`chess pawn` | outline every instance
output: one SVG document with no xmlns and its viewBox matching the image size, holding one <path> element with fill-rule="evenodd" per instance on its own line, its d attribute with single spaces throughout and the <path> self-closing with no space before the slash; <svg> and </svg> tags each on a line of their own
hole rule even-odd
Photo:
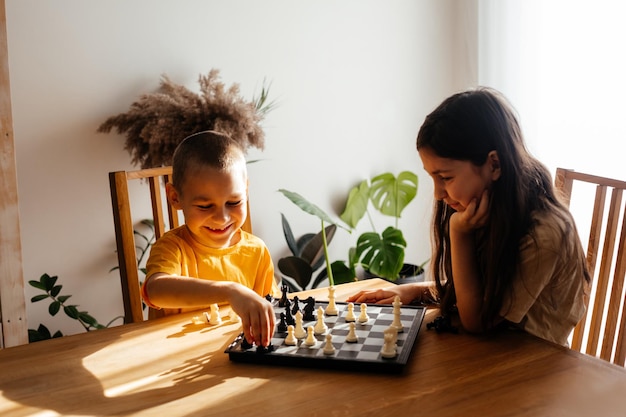
<svg viewBox="0 0 626 417">
<path fill-rule="evenodd" d="M 336 307 L 335 298 L 335 290 L 334 286 L 330 286 L 329 288 L 328 286 L 328 293 L 329 303 L 325 311 L 325 314 L 329 316 L 335 316 L 339 313 Z"/>
<path fill-rule="evenodd" d="M 332 343 L 332 336 L 331 334 L 327 334 L 325 338 L 326 342 L 322 352 L 326 355 L 332 355 L 335 353 L 335 349 Z"/>
<path fill-rule="evenodd" d="M 314 346 L 316 343 L 316 339 L 314 335 L 314 330 L 312 326 L 309 326 L 307 329 L 307 336 L 304 342 L 305 345 L 310 346 Z"/>
<path fill-rule="evenodd" d="M 360 313 L 358 319 L 359 323 L 363 324 L 367 322 L 369 320 L 369 316 L 367 314 L 367 305 L 366 303 L 362 303 L 360 306 Z"/>
<path fill-rule="evenodd" d="M 347 304 L 347 312 L 345 317 L 345 321 L 348 322 L 352 322 L 356 321 L 356 318 L 354 314 L 354 304 L 351 302 Z"/>
<path fill-rule="evenodd" d="M 297 311 L 295 315 L 295 329 L 294 334 L 297 339 L 303 339 L 306 337 L 307 333 L 303 326 L 303 315 L 301 311 Z"/>
<path fill-rule="evenodd" d="M 356 327 L 354 322 L 350 322 L 349 327 L 349 331 L 346 337 L 346 342 L 350 343 L 354 343 L 358 342 L 358 338 L 356 332 Z"/>
<path fill-rule="evenodd" d="M 322 334 L 326 333 L 327 329 L 327 327 L 325 323 L 324 322 L 324 311 L 322 307 L 318 307 L 317 321 L 315 325 L 314 330 L 315 334 Z"/>
<path fill-rule="evenodd" d="M 290 324 L 287 328 L 287 335 L 284 341 L 285 344 L 289 346 L 294 346 L 297 344 L 297 340 L 295 336 L 294 335 L 294 326 Z"/>
<path fill-rule="evenodd" d="M 384 358 L 394 358 L 397 354 L 396 340 L 397 334 L 394 329 L 388 329 L 384 331 L 384 341 L 383 346 L 381 350 L 381 356 Z"/>
<path fill-rule="evenodd" d="M 211 304 L 210 309 L 210 313 L 209 324 L 214 325 L 218 325 L 222 323 L 221 318 L 219 313 L 219 309 L 218 304 Z"/>
</svg>

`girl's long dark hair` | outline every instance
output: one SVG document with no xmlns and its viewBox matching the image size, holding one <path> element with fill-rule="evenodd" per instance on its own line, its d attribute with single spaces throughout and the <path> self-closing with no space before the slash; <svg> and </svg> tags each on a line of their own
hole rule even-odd
<svg viewBox="0 0 626 417">
<path fill-rule="evenodd" d="M 477 257 L 482 279 L 481 284 L 484 293 L 482 311 L 483 324 L 487 324 L 499 313 L 505 292 L 509 290 L 518 265 L 521 239 L 530 232 L 532 225 L 531 213 L 536 210 L 550 209 L 567 219 L 567 224 L 574 224 L 569 212 L 556 196 L 551 176 L 546 167 L 529 153 L 525 145 L 519 123 L 512 107 L 500 93 L 485 87 L 452 95 L 426 117 L 417 137 L 417 149 L 430 148 L 438 157 L 469 161 L 478 166 L 485 164 L 489 152 L 497 150 L 501 171 L 501 177 L 494 182 L 490 194 L 490 209 L 489 222 L 476 236 Z M 433 271 L 443 313 L 451 311 L 456 303 L 452 272 L 448 228 L 449 220 L 454 211 L 442 201 L 435 201 L 433 222 Z"/>
</svg>

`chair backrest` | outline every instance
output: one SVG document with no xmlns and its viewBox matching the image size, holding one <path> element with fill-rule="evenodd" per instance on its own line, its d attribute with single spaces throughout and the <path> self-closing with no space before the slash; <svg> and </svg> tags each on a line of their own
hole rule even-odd
<svg viewBox="0 0 626 417">
<path fill-rule="evenodd" d="M 124 309 L 124 323 L 140 322 L 144 320 L 143 305 L 140 293 L 140 279 L 137 253 L 138 249 L 135 239 L 135 226 L 140 221 L 134 221 L 131 211 L 131 200 L 129 190 L 129 182 L 138 180 L 149 188 L 154 226 L 155 239 L 159 239 L 167 230 L 178 227 L 180 223 L 177 210 L 173 208 L 165 196 L 164 188 L 166 183 L 171 181 L 172 167 L 162 167 L 132 171 L 118 171 L 109 173 L 109 178 L 115 231 Z M 242 229 L 251 233 L 252 231 L 249 209 L 248 216 Z M 149 320 L 161 316 L 158 310 L 149 309 L 148 316 Z"/>
<path fill-rule="evenodd" d="M 572 336 L 571 347 L 580 351 L 623 366 L 626 358 L 626 315 L 623 310 L 624 290 L 624 283 L 626 272 L 626 213 L 624 209 L 623 198 L 626 181 L 623 181 L 557 168 L 555 182 L 556 189 L 560 191 L 568 207 L 572 201 L 571 209 L 582 238 L 586 230 L 590 231 L 586 253 L 588 268 L 593 280 L 587 314 L 575 328 Z M 587 199 L 589 203 L 585 217 L 590 217 L 589 223 L 582 222 L 583 216 L 577 217 L 583 202 L 574 201 L 573 190 L 574 182 L 590 184 L 589 193 L 595 197 Z M 576 193 L 583 193 L 585 186 L 581 184 Z"/>
</svg>

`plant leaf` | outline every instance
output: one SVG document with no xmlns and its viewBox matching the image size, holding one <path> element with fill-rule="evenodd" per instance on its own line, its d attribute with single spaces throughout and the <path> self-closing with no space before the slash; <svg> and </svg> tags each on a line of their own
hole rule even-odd
<svg viewBox="0 0 626 417">
<path fill-rule="evenodd" d="M 32 303 L 37 302 L 43 300 L 50 297 L 49 296 L 48 294 L 41 294 L 32 297 L 31 300 Z"/>
<path fill-rule="evenodd" d="M 320 232 L 313 236 L 301 250 L 300 257 L 310 264 L 313 271 L 319 269 L 322 265 L 324 261 L 324 253 L 322 232 Z M 331 242 L 337 229 L 335 223 L 325 227 L 327 244 Z"/>
<path fill-rule="evenodd" d="M 73 319 L 78 319 L 79 317 L 79 313 L 77 307 L 73 305 L 69 305 L 71 306 L 66 306 L 64 307 L 64 311 L 66 315 Z"/>
<path fill-rule="evenodd" d="M 409 171 L 404 171 L 399 174 L 397 178 L 392 173 L 384 173 L 372 178 L 370 190 L 370 199 L 377 210 L 386 215 L 399 218 L 405 207 L 416 197 L 418 181 L 417 175 Z"/>
<path fill-rule="evenodd" d="M 40 279 L 41 283 L 43 284 L 46 291 L 51 291 L 55 284 L 58 278 L 58 276 L 51 276 L 47 274 L 43 274 Z"/>
<path fill-rule="evenodd" d="M 62 285 L 56 285 L 50 290 L 50 294 L 52 297 L 56 297 L 60 292 L 62 288 Z"/>
<path fill-rule="evenodd" d="M 281 213 L 281 219 L 283 231 L 284 236 L 288 246 L 293 255 L 298 256 L 299 253 L 296 241 L 292 232 L 291 228 L 287 219 L 283 213 Z"/>
<path fill-rule="evenodd" d="M 281 273 L 295 280 L 303 289 L 309 284 L 312 277 L 313 271 L 309 263 L 301 258 L 293 256 L 282 258 L 280 258 L 277 264 Z"/>
<path fill-rule="evenodd" d="M 300 194 L 283 189 L 277 190 L 284 195 L 291 201 L 304 211 L 308 213 L 317 217 L 324 222 L 330 224 L 336 224 L 336 222 L 332 220 L 328 214 L 316 205 L 312 203 L 307 200 L 302 196 Z M 337 226 L 342 227 L 341 224 Z"/>
<path fill-rule="evenodd" d="M 57 301 L 53 301 L 49 306 L 49 313 L 51 316 L 55 316 L 58 312 L 60 309 L 61 305 L 62 304 Z"/>
<path fill-rule="evenodd" d="M 350 190 L 344 211 L 340 215 L 341 220 L 354 229 L 365 214 L 366 213 L 369 200 L 370 188 L 367 180 L 363 180 L 359 185 L 354 187 Z"/>
<path fill-rule="evenodd" d="M 28 284 L 35 288 L 46 291 L 46 287 L 45 286 L 42 282 L 34 280 L 30 280 Z"/>
<path fill-rule="evenodd" d="M 404 262 L 404 251 L 406 247 L 406 243 L 401 231 L 390 226 L 383 231 L 382 236 L 372 232 L 365 233 L 360 236 L 357 242 L 356 253 L 361 264 L 373 274 L 385 278 L 392 280 L 396 280 Z"/>
</svg>

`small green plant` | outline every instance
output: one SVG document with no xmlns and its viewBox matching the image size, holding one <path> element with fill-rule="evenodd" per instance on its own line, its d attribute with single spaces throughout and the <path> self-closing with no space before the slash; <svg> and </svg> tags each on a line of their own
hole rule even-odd
<svg viewBox="0 0 626 417">
<path fill-rule="evenodd" d="M 48 311 L 51 316 L 55 316 L 61 309 L 70 318 L 78 321 L 83 327 L 87 331 L 109 327 L 114 322 L 119 319 L 123 319 L 123 316 L 118 316 L 105 325 L 100 324 L 97 320 L 86 311 L 80 311 L 77 304 L 66 304 L 71 295 L 61 295 L 62 285 L 57 284 L 58 277 L 44 273 L 39 280 L 30 280 L 29 285 L 44 292 L 31 298 L 33 303 L 49 299 L 50 301 Z M 58 331 L 53 334 L 41 323 L 37 329 L 29 329 L 29 342 L 34 342 L 63 336 L 62 332 Z"/>
<path fill-rule="evenodd" d="M 300 291 L 308 289 L 309 283 L 311 289 L 316 287 L 328 276 L 326 267 L 313 278 L 314 273 L 324 265 L 323 237 L 321 232 L 317 233 L 307 233 L 301 236 L 297 240 L 294 236 L 287 218 L 281 213 L 282 224 L 284 236 L 292 255 L 279 259 L 277 264 L 278 268 L 282 274 L 284 283 L 292 291 Z M 325 227 L 327 243 L 330 244 L 334 236 L 337 226 L 333 224 Z"/>
<path fill-rule="evenodd" d="M 333 221 L 328 214 L 316 205 L 308 201 L 304 197 L 297 193 L 283 189 L 278 190 L 293 203 L 304 211 L 319 218 L 321 222 L 321 229 L 320 233 L 321 241 L 321 252 L 326 265 L 325 271 L 327 275 L 330 286 L 346 282 L 353 281 L 356 279 L 354 275 L 337 273 L 340 270 L 330 262 L 328 251 L 328 243 L 334 234 L 337 226 L 349 232 L 349 230 Z M 332 234 L 329 240 L 327 236 L 327 230 Z M 325 227 L 325 223 L 335 228 L 329 228 Z M 316 279 L 316 286 L 323 277 L 318 279 Z M 283 222 L 283 229 L 285 227 Z"/>
<path fill-rule="evenodd" d="M 348 264 L 341 267 L 348 268 L 352 273 L 356 273 L 356 265 L 360 265 L 371 274 L 393 281 L 399 277 L 404 264 L 406 244 L 402 231 L 398 227 L 398 222 L 402 212 L 406 207 L 416 196 L 418 187 L 418 176 L 410 171 L 404 171 L 399 173 L 397 177 L 390 173 L 385 173 L 375 176 L 370 180 L 366 179 L 349 191 L 345 208 L 340 217 L 351 229 L 355 229 L 366 213 L 373 231 L 363 233 L 359 236 L 355 247 L 350 248 L 348 255 Z M 379 213 L 395 218 L 395 225 L 386 227 L 382 233 L 378 233 L 368 209 L 371 204 Z"/>
</svg>

